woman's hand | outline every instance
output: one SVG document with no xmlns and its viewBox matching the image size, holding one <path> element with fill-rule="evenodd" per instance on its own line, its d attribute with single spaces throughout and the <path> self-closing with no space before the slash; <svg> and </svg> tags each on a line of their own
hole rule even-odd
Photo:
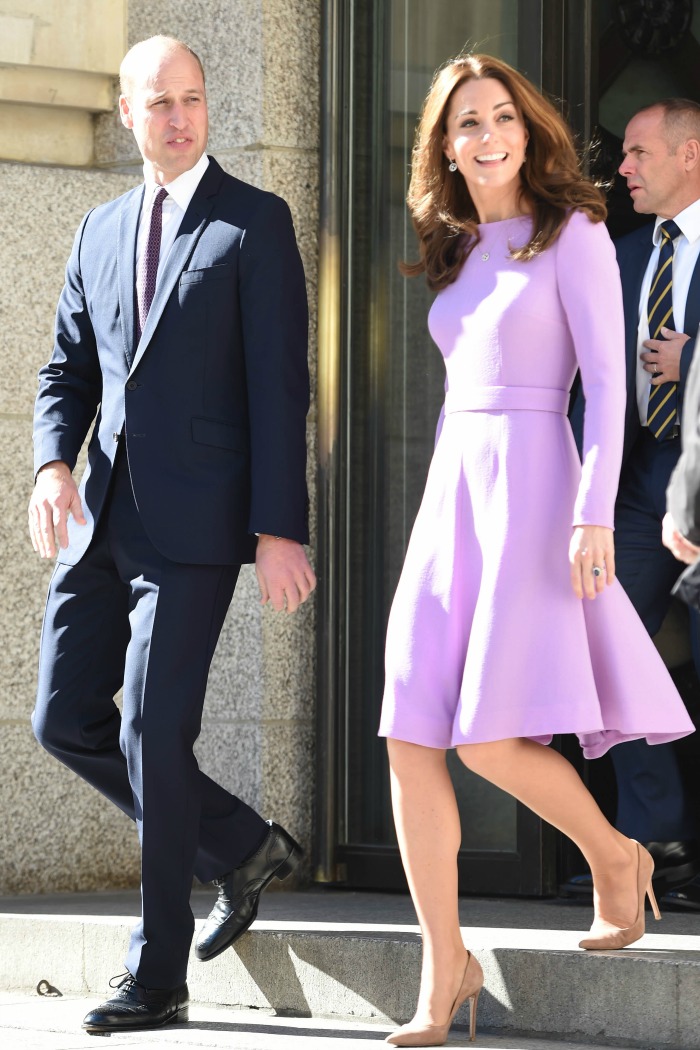
<svg viewBox="0 0 700 1050">
<path fill-rule="evenodd" d="M 572 587 L 578 598 L 586 597 L 592 599 L 615 579 L 615 571 L 613 530 L 607 527 L 592 525 L 575 526 L 569 549 Z"/>
</svg>

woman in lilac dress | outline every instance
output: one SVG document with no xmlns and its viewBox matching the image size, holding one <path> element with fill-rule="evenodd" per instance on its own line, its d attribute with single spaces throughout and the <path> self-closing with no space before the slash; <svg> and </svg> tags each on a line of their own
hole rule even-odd
<svg viewBox="0 0 700 1050">
<path fill-rule="evenodd" d="M 457 911 L 457 858 L 461 828 L 445 750 L 455 748 L 464 765 L 511 794 L 572 839 L 590 864 L 595 886 L 594 924 L 581 948 L 620 949 L 643 936 L 645 894 L 657 911 L 651 886 L 653 862 L 647 851 L 609 825 L 571 764 L 547 745 L 556 733 L 576 733 L 586 756 L 596 758 L 621 741 L 640 738 L 659 744 L 690 734 L 694 728 L 659 656 L 614 575 L 613 514 L 621 456 L 625 396 L 623 310 L 614 250 L 603 222 L 606 212 L 602 192 L 582 176 L 569 132 L 555 109 L 519 73 L 492 57 L 472 55 L 452 61 L 437 74 L 425 104 L 415 145 L 409 203 L 419 240 L 420 261 L 405 271 L 424 274 L 437 295 L 429 316 L 430 331 L 446 361 L 446 397 L 430 471 L 391 611 L 386 644 L 386 685 L 379 733 L 388 739 L 394 814 L 400 848 L 423 939 L 421 986 L 415 1017 L 386 1040 L 396 1046 L 440 1045 L 460 1005 L 469 998 L 473 1039 L 476 1002 L 483 980 L 480 966 L 463 945 Z M 583 465 L 579 460 L 566 415 L 569 390 L 578 367 L 586 397 Z"/>
</svg>

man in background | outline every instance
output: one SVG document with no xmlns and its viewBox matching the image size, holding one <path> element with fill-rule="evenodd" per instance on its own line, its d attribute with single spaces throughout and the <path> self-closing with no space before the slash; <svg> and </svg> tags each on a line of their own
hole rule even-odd
<svg viewBox="0 0 700 1050">
<path fill-rule="evenodd" d="M 656 635 L 665 619 L 679 572 L 678 564 L 662 541 L 662 523 L 666 509 L 666 489 L 681 452 L 681 406 L 700 321 L 700 104 L 682 99 L 669 99 L 640 110 L 627 124 L 619 173 L 626 179 L 635 212 L 655 217 L 653 221 L 615 242 L 623 289 L 628 383 L 623 461 L 615 515 L 616 574 L 651 636 Z M 650 746 L 642 740 L 620 744 L 610 751 L 618 788 L 617 829 L 645 844 L 655 859 L 655 887 L 662 893 L 689 880 L 700 870 L 696 820 L 683 786 L 677 760 L 672 744 Z M 562 886 L 564 892 L 580 895 L 593 893 L 590 875 L 577 875 Z M 691 628 L 696 667 L 700 656 L 697 620 L 692 619 Z M 580 428 L 581 398 L 571 414 L 575 429 Z"/>
</svg>

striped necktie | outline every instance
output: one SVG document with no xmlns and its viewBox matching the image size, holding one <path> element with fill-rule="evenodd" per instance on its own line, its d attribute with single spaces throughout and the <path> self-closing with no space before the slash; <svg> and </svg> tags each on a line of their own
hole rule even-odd
<svg viewBox="0 0 700 1050">
<path fill-rule="evenodd" d="M 665 327 L 675 330 L 672 297 L 672 279 L 674 248 L 674 241 L 681 233 L 680 229 L 672 219 L 662 223 L 659 227 L 662 237 L 657 268 L 649 293 L 648 306 L 649 339 L 660 339 L 660 328 Z M 662 440 L 673 435 L 678 413 L 678 403 L 677 384 L 673 382 L 666 382 L 659 385 L 652 385 L 650 390 L 647 414 L 647 425 L 655 437 Z"/>
<path fill-rule="evenodd" d="M 136 281 L 137 303 L 137 342 L 139 341 L 154 297 L 160 256 L 162 225 L 162 213 L 163 201 L 168 194 L 166 188 L 161 188 L 155 196 L 152 208 L 148 236 L 142 255 Z"/>
</svg>

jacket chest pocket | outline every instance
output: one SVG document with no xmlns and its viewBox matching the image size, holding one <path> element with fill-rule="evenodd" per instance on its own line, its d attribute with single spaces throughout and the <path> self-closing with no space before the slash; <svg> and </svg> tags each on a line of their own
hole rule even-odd
<svg viewBox="0 0 700 1050">
<path fill-rule="evenodd" d="M 180 302 L 184 302 L 192 296 L 198 297 L 205 295 L 211 297 L 222 296 L 231 296 L 236 277 L 236 268 L 232 262 L 219 262 L 214 266 L 204 267 L 198 270 L 185 270 L 179 277 L 177 293 Z M 227 289 L 226 285 L 227 281 L 231 287 Z"/>
<path fill-rule="evenodd" d="M 180 290 L 208 286 L 213 282 L 227 281 L 234 281 L 236 270 L 235 264 L 228 262 L 203 268 L 184 270 L 180 276 L 179 284 Z"/>
</svg>

